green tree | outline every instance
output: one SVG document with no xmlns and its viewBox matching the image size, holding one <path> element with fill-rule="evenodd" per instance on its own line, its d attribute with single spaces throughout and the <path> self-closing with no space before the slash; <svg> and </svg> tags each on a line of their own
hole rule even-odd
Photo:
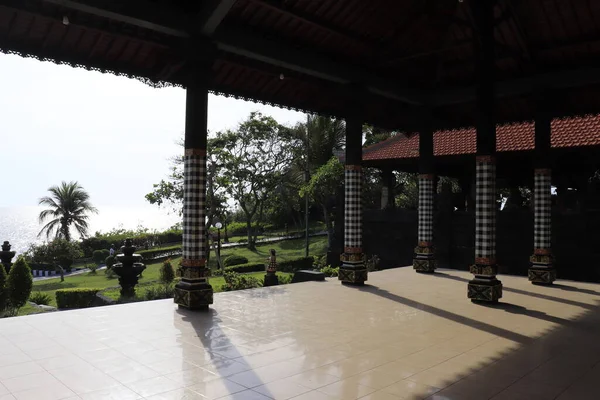
<svg viewBox="0 0 600 400">
<path fill-rule="evenodd" d="M 219 168 L 215 171 L 218 175 L 217 180 L 225 189 L 226 193 L 238 204 L 244 215 L 247 229 L 248 247 L 254 250 L 256 237 L 253 233 L 252 222 L 261 223 L 264 215 L 266 202 L 273 196 L 276 188 L 283 180 L 283 176 L 294 159 L 294 149 L 300 145 L 290 129 L 278 123 L 272 118 L 254 111 L 246 120 L 241 123 L 236 131 L 217 132 L 214 144 L 213 154 L 220 162 Z"/>
<path fill-rule="evenodd" d="M 8 306 L 11 315 L 15 315 L 19 308 L 23 307 L 26 303 L 31 293 L 33 284 L 33 278 L 30 269 L 23 256 L 19 256 L 16 262 L 12 267 L 7 279 L 8 297 Z"/>
<path fill-rule="evenodd" d="M 341 187 L 344 180 L 344 168 L 337 157 L 331 157 L 327 163 L 318 168 L 307 183 L 300 188 L 300 196 L 308 195 L 321 209 L 327 229 L 328 241 L 328 248 L 331 248 L 334 230 L 333 225 L 334 216 L 332 214 L 332 207 L 335 202 L 335 194 L 337 189 Z"/>
<path fill-rule="evenodd" d="M 49 207 L 39 213 L 39 222 L 42 223 L 49 219 L 51 220 L 45 224 L 38 235 L 39 237 L 45 232 L 48 239 L 52 234 L 56 238 L 62 238 L 70 242 L 71 237 L 70 228 L 72 225 L 82 238 L 88 235 L 88 213 L 98 213 L 96 208 L 92 206 L 89 200 L 89 194 L 76 181 L 68 182 L 63 181 L 60 186 L 52 186 L 48 190 L 52 195 L 43 197 L 39 201 L 39 205 Z"/>
<path fill-rule="evenodd" d="M 7 306 L 8 291 L 7 284 L 7 278 L 6 271 L 3 265 L 0 264 L 0 315 L 1 317 L 3 313 Z"/>
</svg>

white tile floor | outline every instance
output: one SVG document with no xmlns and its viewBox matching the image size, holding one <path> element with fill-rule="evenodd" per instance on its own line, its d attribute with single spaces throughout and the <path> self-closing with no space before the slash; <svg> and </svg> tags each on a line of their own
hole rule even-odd
<svg viewBox="0 0 600 400">
<path fill-rule="evenodd" d="M 0 400 L 17 399 L 53 400 L 58 399 L 293 399 L 301 400 L 340 399 L 391 400 L 398 399 L 461 400 L 500 399 L 600 399 L 600 285 L 560 281 L 553 287 L 535 287 L 522 278 L 502 276 L 506 288 L 501 304 L 494 306 L 475 305 L 466 299 L 468 273 L 448 270 L 432 275 L 418 275 L 410 267 L 371 273 L 367 287 L 345 287 L 335 280 L 216 294 L 215 303 L 208 313 L 179 311 L 171 300 L 54 313 L 0 320 Z"/>
</svg>

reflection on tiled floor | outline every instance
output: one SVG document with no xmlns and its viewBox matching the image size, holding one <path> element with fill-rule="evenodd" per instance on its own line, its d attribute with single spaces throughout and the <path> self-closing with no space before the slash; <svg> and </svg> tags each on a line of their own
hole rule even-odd
<svg viewBox="0 0 600 400">
<path fill-rule="evenodd" d="M 489 399 L 600 399 L 600 285 L 560 281 L 553 287 L 532 286 L 525 278 L 501 276 L 505 287 L 502 302 L 495 306 L 474 305 L 466 299 L 467 273 L 447 270 L 433 275 L 418 275 L 410 267 L 371 273 L 366 287 L 344 287 L 337 281 L 306 283 L 244 291 L 216 294 L 210 313 L 178 311 L 172 300 L 139 303 L 0 320 L 0 399 L 28 399 L 43 400 L 66 399 L 295 399 L 302 400 L 349 399 L 393 400 L 398 399 L 474 400 Z"/>
</svg>

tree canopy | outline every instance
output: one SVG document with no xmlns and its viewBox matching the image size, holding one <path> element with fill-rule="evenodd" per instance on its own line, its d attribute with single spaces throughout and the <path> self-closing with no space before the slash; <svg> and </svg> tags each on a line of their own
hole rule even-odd
<svg viewBox="0 0 600 400">
<path fill-rule="evenodd" d="M 82 238 L 88 235 L 88 214 L 93 213 L 97 213 L 97 209 L 91 205 L 89 194 L 76 181 L 68 182 L 63 181 L 60 185 L 49 187 L 50 196 L 43 197 L 39 199 L 39 205 L 49 207 L 39 213 L 39 222 L 43 223 L 49 220 L 43 227 L 37 236 L 40 236 L 45 233 L 47 238 L 53 237 L 64 239 L 68 241 L 72 239 L 70 229 L 72 225 Z"/>
</svg>

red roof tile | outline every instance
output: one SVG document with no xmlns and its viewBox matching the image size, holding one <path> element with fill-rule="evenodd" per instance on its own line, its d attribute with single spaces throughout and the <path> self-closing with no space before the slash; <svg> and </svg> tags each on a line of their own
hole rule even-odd
<svg viewBox="0 0 600 400">
<path fill-rule="evenodd" d="M 552 147 L 574 147 L 600 145 L 600 115 L 587 115 L 552 120 L 551 143 Z M 408 137 L 401 133 L 387 140 L 368 147 L 363 150 L 363 160 L 375 160 L 396 159 L 417 158 L 419 154 L 418 145 L 420 135 L 416 133 Z M 434 133 L 434 155 L 439 156 L 472 154 L 476 153 L 476 137 L 475 128 L 462 128 L 458 129 L 438 131 Z M 497 151 L 501 152 L 508 151 L 525 151 L 534 149 L 534 122 L 529 122 L 497 125 Z"/>
</svg>

